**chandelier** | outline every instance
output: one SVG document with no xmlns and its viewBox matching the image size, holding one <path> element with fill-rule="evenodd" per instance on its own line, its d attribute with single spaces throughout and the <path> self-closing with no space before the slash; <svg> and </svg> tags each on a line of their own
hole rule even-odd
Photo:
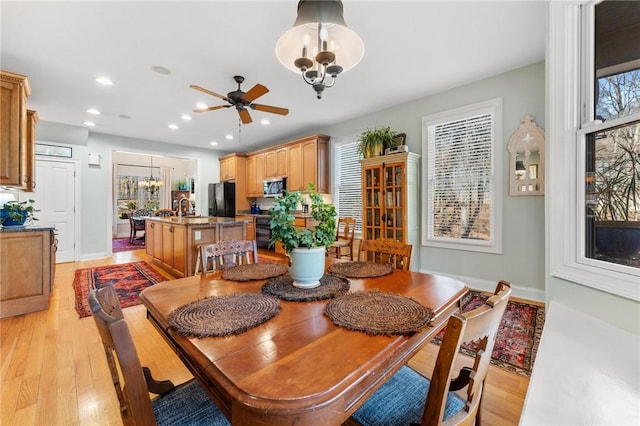
<svg viewBox="0 0 640 426">
<path fill-rule="evenodd" d="M 164 182 L 161 180 L 153 177 L 153 156 L 151 156 L 151 161 L 150 176 L 148 180 L 142 180 L 138 182 L 138 186 L 146 191 L 152 196 L 159 192 L 160 188 L 164 186 Z"/>
<path fill-rule="evenodd" d="M 293 27 L 284 33 L 278 40 L 276 47 L 276 55 L 279 61 L 287 68 L 295 72 L 300 72 L 304 81 L 313 87 L 320 100 L 324 89 L 334 85 L 338 75 L 349 70 L 359 63 L 364 53 L 364 44 L 358 35 L 346 25 L 343 15 L 343 6 L 341 0 L 300 0 L 297 7 L 297 18 Z"/>
</svg>

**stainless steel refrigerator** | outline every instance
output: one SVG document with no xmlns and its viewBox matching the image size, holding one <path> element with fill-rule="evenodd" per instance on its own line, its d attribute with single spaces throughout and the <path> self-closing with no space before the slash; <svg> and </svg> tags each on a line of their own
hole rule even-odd
<svg viewBox="0 0 640 426">
<path fill-rule="evenodd" d="M 231 182 L 221 182 L 219 183 L 209 184 L 208 198 L 209 206 L 209 216 L 226 217 L 235 217 L 236 212 L 235 209 L 235 183 Z"/>
</svg>

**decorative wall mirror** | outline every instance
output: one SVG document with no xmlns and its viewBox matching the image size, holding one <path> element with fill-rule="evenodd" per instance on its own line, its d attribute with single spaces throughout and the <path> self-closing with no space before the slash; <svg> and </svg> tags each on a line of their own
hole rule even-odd
<svg viewBox="0 0 640 426">
<path fill-rule="evenodd" d="M 522 120 L 520 125 L 510 138 L 508 144 L 508 150 L 510 154 L 509 167 L 510 195 L 514 196 L 533 195 L 544 195 L 544 131 L 538 127 L 531 116 L 527 114 Z"/>
</svg>

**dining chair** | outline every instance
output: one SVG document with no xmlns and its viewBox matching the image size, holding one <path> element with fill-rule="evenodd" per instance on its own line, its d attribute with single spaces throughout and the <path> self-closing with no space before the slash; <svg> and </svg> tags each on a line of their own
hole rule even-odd
<svg viewBox="0 0 640 426">
<path fill-rule="evenodd" d="M 153 216 L 158 217 L 167 217 L 174 216 L 176 215 L 175 211 L 174 211 L 170 209 L 158 209 L 153 212 Z"/>
<path fill-rule="evenodd" d="M 448 320 L 431 379 L 426 378 L 408 366 L 404 366 L 377 391 L 352 415 L 347 424 L 368 426 L 400 424 L 443 425 L 481 425 L 482 395 L 497 332 L 511 292 L 511 285 L 505 281 L 499 281 L 493 295 L 482 306 L 464 313 L 455 312 Z M 466 362 L 474 365 L 463 367 L 454 380 L 455 363 L 459 355 L 461 344 L 474 341 L 472 348 L 473 356 Z"/>
<path fill-rule="evenodd" d="M 128 215 L 130 226 L 130 233 L 129 242 L 133 243 L 137 236 L 137 231 L 145 231 L 145 221 L 135 220 L 134 217 L 141 217 L 148 216 L 148 210 L 142 209 L 130 211 Z"/>
<path fill-rule="evenodd" d="M 211 259 L 212 271 L 224 269 L 242 264 L 258 263 L 258 258 L 257 245 L 255 240 L 225 240 L 210 244 L 204 244 L 200 246 L 200 259 L 202 266 L 202 272 L 206 274 L 209 270 L 209 262 Z M 199 264 L 197 260 L 195 273 L 199 272 Z"/>
<path fill-rule="evenodd" d="M 377 263 L 391 263 L 397 269 L 409 270 L 412 251 L 412 245 L 403 243 L 390 239 L 380 239 L 376 240 L 361 240 L 358 259 L 363 261 L 367 261 Z"/>
<path fill-rule="evenodd" d="M 341 258 L 343 255 L 343 249 L 349 249 L 348 254 L 351 261 L 353 261 L 353 245 L 355 233 L 355 229 L 356 219 L 349 217 L 342 217 L 338 219 L 338 223 L 335 242 L 331 244 L 327 252 L 328 253 L 334 250 L 336 258 Z"/>
<path fill-rule="evenodd" d="M 104 347 L 108 366 L 119 403 L 122 420 L 125 425 L 165 425 L 188 424 L 226 425 L 230 424 L 223 414 L 215 405 L 197 381 L 193 379 L 175 387 L 170 381 L 155 381 L 147 368 L 141 366 L 130 331 L 123 315 L 114 287 L 110 284 L 98 289 L 91 290 L 88 299 L 94 319 Z M 161 395 L 151 400 L 149 392 Z"/>
</svg>

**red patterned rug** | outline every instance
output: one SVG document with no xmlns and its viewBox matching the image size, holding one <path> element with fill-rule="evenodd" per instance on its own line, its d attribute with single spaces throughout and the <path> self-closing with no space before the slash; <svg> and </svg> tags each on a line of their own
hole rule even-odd
<svg viewBox="0 0 640 426">
<path fill-rule="evenodd" d="M 129 238 L 112 238 L 112 252 L 118 252 L 136 250 L 145 248 L 144 240 L 134 240 L 134 243 L 132 245 L 129 241 Z"/>
<path fill-rule="evenodd" d="M 75 306 L 80 318 L 91 316 L 91 311 L 87 299 L 89 291 L 94 288 L 100 288 L 109 284 L 113 284 L 122 308 L 140 304 L 138 294 L 147 287 L 167 279 L 146 262 L 140 261 L 130 263 L 110 265 L 76 270 L 73 285 L 75 296 Z"/>
<path fill-rule="evenodd" d="M 539 344 L 545 317 L 544 307 L 509 300 L 501 322 L 492 354 L 492 364 L 497 366 L 522 375 L 530 376 Z M 464 297 L 462 303 L 464 312 L 474 309 L 483 304 L 487 298 L 481 292 L 470 290 Z M 464 344 L 460 352 L 467 355 L 471 354 L 472 344 Z M 444 334 L 443 329 L 431 343 L 439 344 Z"/>
</svg>

